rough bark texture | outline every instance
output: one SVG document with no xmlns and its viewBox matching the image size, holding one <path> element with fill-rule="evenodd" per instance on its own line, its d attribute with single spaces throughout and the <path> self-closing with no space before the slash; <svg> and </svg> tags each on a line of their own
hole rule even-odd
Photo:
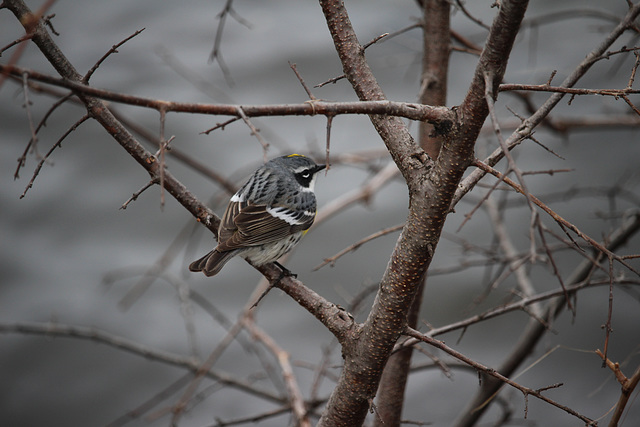
<svg viewBox="0 0 640 427">
<path fill-rule="evenodd" d="M 419 100 L 421 104 L 442 106 L 446 105 L 447 97 L 447 78 L 449 70 L 449 57 L 451 49 L 450 38 L 450 2 L 446 0 L 424 0 L 422 24 L 423 28 L 423 48 L 422 75 Z M 441 139 L 434 134 L 434 126 L 424 121 L 420 123 L 420 144 L 433 160 L 437 158 L 441 144 Z"/>
<path fill-rule="evenodd" d="M 552 324 L 553 320 L 561 313 L 566 303 L 565 297 L 560 297 L 549 302 L 540 318 L 544 320 L 544 323 L 534 319 L 529 321 L 521 337 L 496 371 L 507 377 L 511 376 L 530 354 L 547 330 L 545 325 Z M 485 375 L 482 379 L 482 384 L 480 388 L 454 424 L 457 427 L 469 427 L 475 425 L 490 406 L 484 403 L 495 395 L 503 385 L 500 381 Z M 572 87 L 593 63 L 593 59 L 603 55 L 620 35 L 633 23 L 640 13 L 640 5 L 635 5 L 629 9 L 628 13 L 620 23 L 598 47 L 591 52 L 575 71 L 562 82 L 563 87 Z M 528 132 L 527 128 L 537 125 L 562 98 L 563 94 L 557 93 L 552 95 L 522 127 L 524 131 Z M 570 285 L 579 282 L 584 279 L 593 265 L 589 260 L 576 269 L 570 278 L 564 282 Z M 611 237 L 608 247 L 613 252 L 626 241 L 628 230 L 623 233 Z"/>
<path fill-rule="evenodd" d="M 425 0 L 423 4 L 423 17 L 422 21 L 423 39 L 422 77 L 420 91 L 420 100 L 421 104 L 442 106 L 446 105 L 448 68 L 450 49 L 450 3 L 445 0 Z M 391 356 L 384 369 L 377 395 L 375 426 L 380 427 L 400 426 L 402 418 L 406 386 L 413 352 L 412 348 L 404 348 Z M 442 143 L 442 137 L 435 134 L 434 126 L 424 120 L 420 125 L 419 144 L 432 159 L 437 159 Z M 423 294 L 427 279 L 426 276 L 419 287 L 407 318 L 407 322 L 410 327 L 416 328 L 419 316 Z"/>
<path fill-rule="evenodd" d="M 362 424 L 379 384 L 381 374 L 395 343 L 406 324 L 409 310 L 435 250 L 454 193 L 462 175 L 473 158 L 475 141 L 489 110 L 484 99 L 484 75 L 488 72 L 498 84 L 503 77 L 507 60 L 527 5 L 526 1 L 503 2 L 496 19 L 485 50 L 481 56 L 471 88 L 461 108 L 435 122 L 435 133 L 442 138 L 443 143 L 437 161 L 433 162 L 411 137 L 401 120 L 375 116 L 369 116 L 406 181 L 409 190 L 410 204 L 406 224 L 399 238 L 381 282 L 373 307 L 358 336 L 354 341 L 343 342 L 344 367 L 339 381 L 330 398 L 319 426 L 356 426 Z M 345 74 L 361 100 L 383 99 L 384 95 L 372 74 L 364 58 L 364 50 L 358 42 L 343 4 L 339 1 L 320 1 L 322 8 Z"/>
</svg>

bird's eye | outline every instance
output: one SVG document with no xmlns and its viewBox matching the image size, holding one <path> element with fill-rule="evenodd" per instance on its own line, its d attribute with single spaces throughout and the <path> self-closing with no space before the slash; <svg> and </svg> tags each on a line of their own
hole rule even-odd
<svg viewBox="0 0 640 427">
<path fill-rule="evenodd" d="M 305 179 L 310 177 L 310 173 L 309 171 L 305 171 L 301 173 L 301 177 Z"/>
</svg>

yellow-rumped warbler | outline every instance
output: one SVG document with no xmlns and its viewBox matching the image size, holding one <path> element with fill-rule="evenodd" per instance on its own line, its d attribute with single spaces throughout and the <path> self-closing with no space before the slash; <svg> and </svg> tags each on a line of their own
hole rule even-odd
<svg viewBox="0 0 640 427">
<path fill-rule="evenodd" d="M 201 271 L 207 276 L 212 276 L 218 273 L 232 257 L 238 255 L 258 265 L 274 262 L 288 252 L 297 244 L 313 223 L 316 215 L 316 202 L 314 187 L 317 173 L 327 166 L 318 164 L 303 155 L 293 154 L 270 160 L 257 170 L 231 199 L 224 213 L 218 231 L 218 246 L 203 257 L 190 264 L 189 269 L 195 272 Z M 288 270 L 280 265 L 284 274 L 291 274 Z"/>
</svg>

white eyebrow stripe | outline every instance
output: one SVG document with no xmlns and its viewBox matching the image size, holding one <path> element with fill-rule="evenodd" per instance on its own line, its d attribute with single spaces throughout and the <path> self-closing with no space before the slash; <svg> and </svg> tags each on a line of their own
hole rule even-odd
<svg viewBox="0 0 640 427">
<path fill-rule="evenodd" d="M 310 170 L 308 166 L 302 166 L 294 170 L 294 173 L 300 173 L 304 171 L 310 172 Z"/>
</svg>

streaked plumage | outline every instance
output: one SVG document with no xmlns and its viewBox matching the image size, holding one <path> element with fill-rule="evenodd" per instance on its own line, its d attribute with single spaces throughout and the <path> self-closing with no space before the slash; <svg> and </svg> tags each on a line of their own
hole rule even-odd
<svg viewBox="0 0 640 427">
<path fill-rule="evenodd" d="M 249 260 L 256 265 L 261 265 L 275 261 L 288 252 L 295 246 L 313 223 L 316 213 L 316 199 L 313 191 L 317 172 L 325 168 L 325 165 L 317 165 L 310 159 L 301 155 L 293 154 L 272 159 L 259 168 L 230 200 L 222 218 L 218 231 L 218 244 L 216 248 L 203 257 L 193 262 L 188 268 L 192 271 L 202 271 L 205 275 L 212 276 L 218 273 L 230 258 L 237 255 Z"/>
</svg>

